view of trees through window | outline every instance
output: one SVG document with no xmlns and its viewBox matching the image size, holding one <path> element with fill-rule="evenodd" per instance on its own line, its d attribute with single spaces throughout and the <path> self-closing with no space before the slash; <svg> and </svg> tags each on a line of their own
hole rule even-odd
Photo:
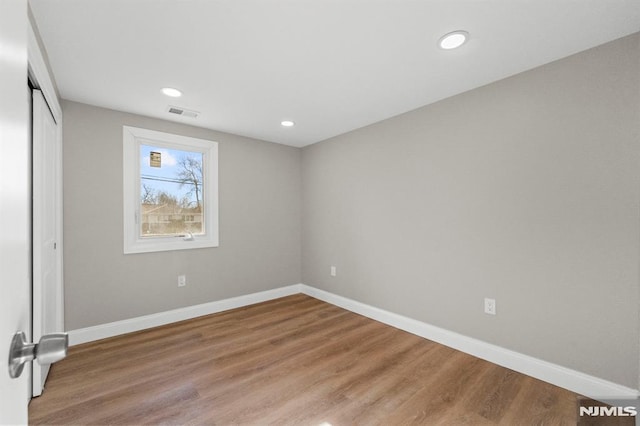
<svg viewBox="0 0 640 426">
<path fill-rule="evenodd" d="M 140 145 L 140 156 L 141 160 L 140 173 L 140 235 L 144 237 L 184 235 L 189 234 L 201 234 L 205 232 L 203 217 L 204 210 L 203 197 L 204 192 L 203 171 L 203 153 L 186 151 L 144 145 Z"/>
</svg>

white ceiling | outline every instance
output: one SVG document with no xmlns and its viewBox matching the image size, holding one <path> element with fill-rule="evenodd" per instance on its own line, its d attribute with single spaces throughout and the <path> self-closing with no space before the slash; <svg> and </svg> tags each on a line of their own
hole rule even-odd
<svg viewBox="0 0 640 426">
<path fill-rule="evenodd" d="M 61 95 L 65 99 L 209 128 L 295 146 L 305 146 L 503 78 L 640 30 L 640 0 L 29 0 L 46 48 Z M 456 51 L 443 51 L 435 45 L 442 34 L 461 29 L 470 32 L 470 41 Z M 202 112 L 197 119 L 182 118 L 165 112 L 169 104 Z M 164 96 L 159 89 L 169 86 L 180 89 L 185 95 L 176 99 Z M 283 128 L 279 123 L 286 118 L 296 122 L 295 128 Z"/>
</svg>

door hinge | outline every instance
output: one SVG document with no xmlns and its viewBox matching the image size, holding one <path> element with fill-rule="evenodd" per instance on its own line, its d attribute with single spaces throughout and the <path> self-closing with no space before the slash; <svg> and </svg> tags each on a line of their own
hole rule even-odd
<svg viewBox="0 0 640 426">
<path fill-rule="evenodd" d="M 54 250 L 58 249 L 57 248 L 57 243 L 55 242 L 54 241 L 53 246 Z"/>
</svg>

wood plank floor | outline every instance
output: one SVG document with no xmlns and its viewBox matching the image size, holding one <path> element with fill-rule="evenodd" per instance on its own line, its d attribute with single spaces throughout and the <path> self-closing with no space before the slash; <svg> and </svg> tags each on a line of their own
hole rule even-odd
<svg viewBox="0 0 640 426">
<path fill-rule="evenodd" d="M 67 359 L 53 365 L 44 395 L 31 401 L 29 412 L 31 424 L 90 424 L 94 425 L 169 424 L 220 424 L 387 425 L 420 424 L 475 425 L 491 424 L 516 425 L 576 425 L 579 395 L 347 311 L 304 295 L 295 295 L 263 303 L 131 334 L 72 347 Z"/>
</svg>

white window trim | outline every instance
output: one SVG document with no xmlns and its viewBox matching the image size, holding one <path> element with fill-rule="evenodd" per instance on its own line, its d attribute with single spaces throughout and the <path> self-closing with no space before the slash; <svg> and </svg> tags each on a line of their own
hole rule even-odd
<svg viewBox="0 0 640 426">
<path fill-rule="evenodd" d="M 218 247 L 219 243 L 218 214 L 218 146 L 217 142 L 127 126 L 123 126 L 123 188 L 124 222 L 124 254 L 214 247 Z M 187 150 L 196 150 L 203 153 L 203 179 L 205 183 L 204 206 L 205 234 L 201 235 L 194 235 L 189 239 L 178 237 L 163 237 L 143 238 L 139 237 L 138 222 L 140 215 L 140 144 L 149 144 L 162 147 Z"/>
</svg>

